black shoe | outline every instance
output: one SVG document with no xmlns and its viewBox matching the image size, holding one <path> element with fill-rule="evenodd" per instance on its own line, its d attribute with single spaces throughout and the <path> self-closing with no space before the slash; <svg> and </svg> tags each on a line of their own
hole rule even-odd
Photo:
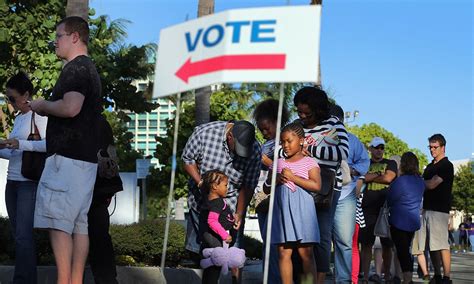
<svg viewBox="0 0 474 284">
<path fill-rule="evenodd" d="M 381 277 L 377 274 L 374 274 L 370 276 L 368 280 L 372 282 L 378 283 L 382 283 Z"/>
<path fill-rule="evenodd" d="M 442 284 L 451 284 L 453 283 L 451 279 L 449 278 L 451 277 L 444 276 L 442 279 Z"/>
<path fill-rule="evenodd" d="M 432 277 L 429 283 L 430 284 L 442 284 L 442 280 L 443 280 L 441 275 L 434 275 L 433 278 Z"/>
<path fill-rule="evenodd" d="M 401 279 L 397 276 L 394 276 L 392 280 L 392 283 L 395 284 L 400 284 L 402 283 Z"/>
</svg>

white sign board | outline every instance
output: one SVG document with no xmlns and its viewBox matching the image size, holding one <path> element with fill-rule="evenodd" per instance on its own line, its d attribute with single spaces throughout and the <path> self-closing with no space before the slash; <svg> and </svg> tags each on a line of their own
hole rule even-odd
<svg viewBox="0 0 474 284">
<path fill-rule="evenodd" d="M 178 93 L 217 83 L 260 82 L 316 82 L 318 75 L 320 24 L 321 9 L 319 5 L 293 6 L 232 10 L 208 16 L 161 30 L 156 67 L 153 97 L 160 97 Z"/>
<path fill-rule="evenodd" d="M 137 179 L 145 179 L 149 173 L 149 169 L 151 165 L 151 160 L 149 159 L 137 159 L 136 162 L 136 171 Z"/>
</svg>

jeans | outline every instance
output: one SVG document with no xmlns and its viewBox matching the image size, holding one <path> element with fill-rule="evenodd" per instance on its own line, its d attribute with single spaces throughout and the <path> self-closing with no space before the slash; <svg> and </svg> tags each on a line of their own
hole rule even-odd
<svg viewBox="0 0 474 284">
<path fill-rule="evenodd" d="M 351 283 L 352 255 L 352 241 L 355 225 L 356 199 L 355 189 L 350 194 L 343 199 L 338 201 L 334 217 L 333 232 L 333 238 L 335 253 L 335 277 L 336 283 Z"/>
<path fill-rule="evenodd" d="M 474 235 L 470 234 L 472 235 L 469 235 L 469 239 L 471 246 L 471 251 L 474 252 Z"/>
<path fill-rule="evenodd" d="M 36 248 L 33 235 L 33 225 L 35 206 L 37 183 L 32 181 L 17 181 L 7 180 L 5 195 L 6 205 L 9 218 L 12 229 L 12 233 L 15 241 L 15 270 L 13 279 L 13 283 L 26 283 L 28 284 L 37 282 L 36 260 Z"/>
<path fill-rule="evenodd" d="M 320 233 L 320 243 L 317 243 L 314 247 L 314 251 L 317 268 L 317 271 L 327 273 L 330 269 L 331 244 L 333 223 L 337 204 L 341 191 L 334 191 L 332 204 L 330 208 L 325 210 L 317 209 L 317 217 L 319 225 Z M 353 214 L 355 215 L 355 210 Z"/>
<path fill-rule="evenodd" d="M 269 269 L 268 274 L 268 283 L 277 284 L 281 283 L 281 279 L 279 269 L 279 258 L 278 249 L 276 245 L 270 245 Z M 259 227 L 263 241 L 263 246 L 262 259 L 265 260 L 265 252 L 266 238 L 267 222 L 268 213 L 258 213 L 258 219 Z M 262 263 L 265 265 L 265 262 Z"/>
</svg>

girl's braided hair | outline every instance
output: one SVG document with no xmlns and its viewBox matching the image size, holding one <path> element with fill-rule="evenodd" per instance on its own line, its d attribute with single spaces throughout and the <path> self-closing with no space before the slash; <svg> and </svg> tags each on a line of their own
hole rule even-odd
<svg viewBox="0 0 474 284">
<path fill-rule="evenodd" d="M 209 193 L 212 186 L 212 185 L 216 184 L 220 184 L 224 179 L 225 178 L 227 178 L 226 174 L 220 170 L 214 169 L 215 170 L 210 170 L 204 173 L 202 179 L 202 183 L 201 188 L 205 193 Z"/>
<path fill-rule="evenodd" d="M 285 132 L 289 132 L 290 131 L 295 133 L 298 137 L 303 138 L 305 137 L 305 133 L 303 127 L 300 122 L 292 122 L 283 127 L 281 131 L 281 134 Z"/>
</svg>

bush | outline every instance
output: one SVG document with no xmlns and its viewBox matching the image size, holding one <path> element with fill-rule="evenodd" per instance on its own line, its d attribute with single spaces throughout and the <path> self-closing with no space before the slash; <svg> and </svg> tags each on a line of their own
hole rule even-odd
<svg viewBox="0 0 474 284">
<path fill-rule="evenodd" d="M 155 266 L 160 266 L 164 237 L 165 219 L 159 219 L 127 225 L 111 225 L 110 232 L 116 255 L 117 265 L 123 265 L 140 266 L 144 265 Z M 185 248 L 185 242 L 186 230 L 179 222 L 170 222 L 166 260 L 166 266 L 177 266 L 184 259 L 190 258 Z M 4 264 L 13 265 L 15 257 L 14 243 L 8 218 L 0 217 L 0 263 Z M 35 230 L 35 236 L 38 265 L 55 265 L 54 258 L 50 245 L 47 231 L 43 230 Z M 246 249 L 246 256 L 249 258 L 261 258 L 262 248 L 262 243 L 255 239 L 245 236 L 243 242 Z"/>
<path fill-rule="evenodd" d="M 152 265 L 156 266 L 160 265 L 164 238 L 165 220 L 160 218 L 159 220 L 148 221 L 127 225 L 112 225 L 110 229 L 111 233 L 118 264 L 137 265 Z M 182 225 L 171 221 L 169 229 L 168 242 L 166 256 L 166 263 L 170 266 L 176 266 L 181 259 L 187 256 L 184 246 L 186 232 Z"/>
</svg>

